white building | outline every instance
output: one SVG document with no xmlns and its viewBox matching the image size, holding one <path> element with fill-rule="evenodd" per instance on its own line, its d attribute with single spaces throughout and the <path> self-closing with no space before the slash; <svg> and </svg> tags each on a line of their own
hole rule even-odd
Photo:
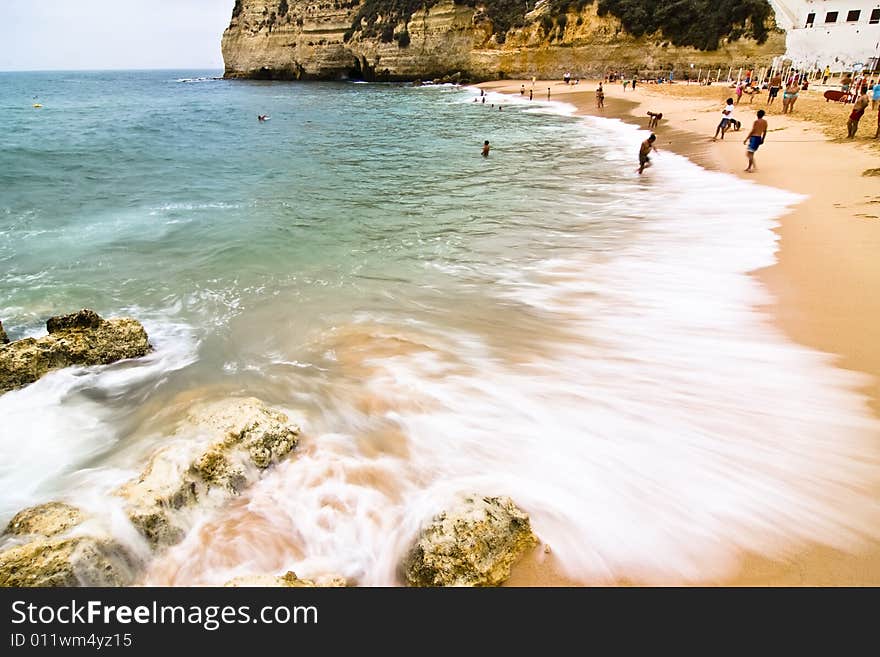
<svg viewBox="0 0 880 657">
<path fill-rule="evenodd" d="M 830 67 L 833 72 L 861 66 L 866 70 L 880 70 L 880 0 L 769 0 L 775 10 L 777 23 L 786 33 L 786 56 L 795 68 L 808 69 Z"/>
</svg>

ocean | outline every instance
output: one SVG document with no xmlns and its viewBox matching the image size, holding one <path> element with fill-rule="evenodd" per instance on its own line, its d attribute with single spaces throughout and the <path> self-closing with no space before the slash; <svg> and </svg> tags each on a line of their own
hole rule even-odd
<svg viewBox="0 0 880 657">
<path fill-rule="evenodd" d="M 106 317 L 130 315 L 144 322 L 156 351 L 139 361 L 54 372 L 31 386 L 0 396 L 0 524 L 26 506 L 60 498 L 101 514 L 117 503 L 106 493 L 138 473 L 195 402 L 250 395 L 286 412 L 304 428 L 296 455 L 272 469 L 224 510 L 197 514 L 185 541 L 156 556 L 140 584 L 220 584 L 237 575 L 294 571 L 303 578 L 339 574 L 360 585 L 399 585 L 399 562 L 422 525 L 462 493 L 509 496 L 528 513 L 558 572 L 583 585 L 628 579 L 660 583 L 703 582 L 732 574 L 743 551 L 781 559 L 809 542 L 851 551 L 877 532 L 877 507 L 866 486 L 878 477 L 877 426 L 858 392 L 860 376 L 834 367 L 833 358 L 788 341 L 765 309 L 772 299 L 750 272 L 773 264 L 778 219 L 800 200 L 794 195 L 703 169 L 679 156 L 663 151 L 643 177 L 636 175 L 638 145 L 646 133 L 616 120 L 575 116 L 570 105 L 489 94 L 483 104 L 476 89 L 451 86 L 223 81 L 214 70 L 212 71 L 0 73 L 0 319 L 13 339 L 41 335 L 47 317 L 89 307 Z"/>
</svg>

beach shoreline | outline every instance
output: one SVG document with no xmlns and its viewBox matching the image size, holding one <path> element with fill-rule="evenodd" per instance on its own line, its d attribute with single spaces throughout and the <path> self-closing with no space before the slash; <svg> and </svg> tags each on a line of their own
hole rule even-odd
<svg viewBox="0 0 880 657">
<path fill-rule="evenodd" d="M 596 109 L 595 90 L 599 82 L 582 80 L 576 85 L 555 81 L 507 80 L 476 85 L 485 90 L 519 96 L 522 84 L 528 90 L 534 85 L 536 99 L 546 100 L 545 89 L 550 88 L 550 99 L 575 105 L 578 115 L 602 116 L 627 122 L 648 130 L 648 110 L 664 114 L 656 130 L 658 149 L 676 152 L 709 169 L 801 195 L 804 199 L 779 220 L 776 264 L 752 273 L 771 293 L 772 303 L 759 310 L 792 341 L 830 355 L 835 366 L 862 374 L 860 391 L 875 416 L 880 417 L 880 324 L 880 257 L 880 188 L 875 179 L 861 173 L 877 166 L 877 154 L 865 146 L 865 136 L 874 136 L 874 113 L 868 112 L 862 122 L 860 140 L 854 143 L 828 137 L 826 128 L 792 115 L 780 115 L 780 102 L 768 109 L 769 131 L 765 145 L 756 154 L 757 173 L 746 173 L 745 140 L 758 109 L 766 109 L 764 95 L 738 105 L 735 115 L 743 123 L 740 132 L 729 131 L 724 141 L 711 142 L 725 97 L 734 91 L 723 85 L 701 89 L 693 85 L 640 85 L 636 91 L 625 92 L 619 83 L 605 83 L 605 110 Z M 737 573 L 720 581 L 679 582 L 685 584 L 740 586 L 880 585 L 880 543 L 865 538 L 865 549 L 856 555 L 818 544 L 798 548 L 786 560 L 772 560 L 757 554 L 741 553 Z M 554 565 L 552 560 L 537 556 L 518 568 L 510 584 L 548 586 L 590 584 L 568 580 Z M 842 133 L 848 108 L 840 106 Z M 694 94 L 692 98 L 675 95 L 684 88 Z M 880 501 L 880 481 L 871 492 Z M 655 166 L 662 166 L 662 158 L 655 158 Z M 620 584 L 644 584 L 621 580 Z M 633 165 L 637 163 L 633 144 Z"/>
</svg>

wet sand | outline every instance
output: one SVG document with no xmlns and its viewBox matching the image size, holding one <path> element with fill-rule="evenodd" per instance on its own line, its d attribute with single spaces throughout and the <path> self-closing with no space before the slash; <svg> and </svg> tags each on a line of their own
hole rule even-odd
<svg viewBox="0 0 880 657">
<path fill-rule="evenodd" d="M 723 141 L 711 142 L 725 98 L 734 94 L 725 86 L 703 87 L 640 85 L 636 91 L 624 92 L 620 83 L 605 84 L 605 110 L 595 108 L 596 81 L 582 81 L 577 85 L 537 80 L 535 90 L 551 89 L 551 99 L 574 104 L 580 113 L 619 119 L 648 129 L 647 111 L 664 113 L 656 129 L 658 150 L 671 150 L 709 168 L 803 195 L 805 199 L 780 221 L 777 265 L 753 273 L 770 291 L 775 301 L 766 309 L 768 321 L 775 323 L 792 340 L 831 355 L 836 366 L 864 374 L 862 391 L 875 414 L 880 416 L 880 255 L 880 179 L 862 173 L 879 165 L 878 151 L 866 145 L 866 137 L 874 135 L 876 115 L 868 110 L 860 128 L 860 140 L 853 144 L 825 136 L 828 129 L 791 115 L 782 116 L 779 101 L 768 113 L 769 130 L 766 142 L 756 154 L 757 173 L 745 173 L 746 157 L 743 142 L 758 109 L 766 109 L 763 95 L 749 104 L 744 98 L 734 115 L 743 123 L 741 132 L 729 132 Z M 723 581 L 677 582 L 684 585 L 718 585 L 843 586 L 880 585 L 880 543 L 867 540 L 860 554 L 849 554 L 820 545 L 795 546 L 785 561 L 770 560 L 755 554 L 742 554 L 738 571 Z M 569 580 L 555 565 L 551 554 L 538 551 L 517 568 L 510 585 L 553 586 L 591 584 Z M 518 95 L 522 83 L 529 89 L 532 81 L 512 80 L 481 84 L 484 89 Z M 839 106 L 843 133 L 849 108 Z M 820 101 L 805 94 L 804 104 Z M 653 158 L 654 166 L 662 166 L 662 156 Z M 873 492 L 880 501 L 880 481 Z M 618 584 L 657 584 L 622 581 Z M 821 98 L 819 89 L 809 93 Z M 534 96 L 546 100 L 546 92 Z"/>
</svg>

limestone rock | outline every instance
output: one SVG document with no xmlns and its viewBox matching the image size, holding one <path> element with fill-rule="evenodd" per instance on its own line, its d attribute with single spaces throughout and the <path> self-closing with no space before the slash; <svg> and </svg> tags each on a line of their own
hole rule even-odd
<svg viewBox="0 0 880 657">
<path fill-rule="evenodd" d="M 660 33 L 636 37 L 627 33 L 619 19 L 611 15 L 598 16 L 598 3 L 585 3 L 580 9 L 568 6 L 564 28 L 556 11 L 550 30 L 545 25 L 550 8 L 532 12 L 504 34 L 495 34 L 492 19 L 484 4 L 439 0 L 426 3 L 406 19 L 388 15 L 392 25 L 379 15 L 375 30 L 354 29 L 363 23 L 364 1 L 329 3 L 312 0 L 288 0 L 285 11 L 274 11 L 273 3 L 262 0 L 237 0 L 229 26 L 221 39 L 226 78 L 282 79 L 359 77 L 365 79 L 406 80 L 434 80 L 461 71 L 462 79 L 539 78 L 560 80 L 566 70 L 576 75 L 600 77 L 609 70 L 641 70 L 646 74 L 690 70 L 690 64 L 706 69 L 767 63 L 785 52 L 785 35 L 774 29 L 764 45 L 747 38 L 723 41 L 715 52 L 674 45 Z M 407 39 L 390 39 L 381 35 L 388 28 Z"/>
<path fill-rule="evenodd" d="M 186 521 L 182 512 L 208 502 L 219 503 L 231 498 L 256 481 L 261 471 L 283 458 L 296 446 L 299 429 L 282 413 L 272 410 L 256 399 L 246 398 L 207 404 L 193 410 L 177 430 L 177 435 L 207 435 L 212 437 L 208 443 L 182 441 L 156 452 L 139 478 L 124 485 L 115 493 L 126 499 L 126 510 L 131 521 L 154 546 L 167 546 L 178 542 L 184 537 Z"/>
<path fill-rule="evenodd" d="M 8 344 L 10 341 L 3 327 L 2 322 L 1 320 L 0 323 L 0 344 Z"/>
<path fill-rule="evenodd" d="M 340 577 L 334 577 L 324 580 L 317 581 L 301 579 L 291 570 L 281 576 L 261 574 L 236 577 L 223 585 L 229 587 L 301 587 L 305 588 L 318 587 L 344 587 L 348 584 L 345 579 Z"/>
<path fill-rule="evenodd" d="M 64 532 L 81 523 L 84 518 L 83 513 L 77 508 L 62 502 L 50 502 L 22 510 L 12 518 L 5 530 L 5 534 L 16 536 L 39 535 L 45 537 L 51 537 Z"/>
<path fill-rule="evenodd" d="M 0 346 L 0 393 L 33 383 L 49 371 L 76 365 L 85 366 L 108 364 L 125 359 L 145 356 L 151 349 L 147 334 L 142 325 L 134 319 L 126 318 L 105 320 L 92 311 L 83 310 L 74 314 L 50 318 L 47 324 L 49 335 L 39 338 L 27 338 Z"/>
<path fill-rule="evenodd" d="M 509 577 L 512 565 L 527 551 L 538 543 L 531 530 L 528 516 L 507 497 L 481 497 L 472 495 L 466 497 L 452 508 L 437 515 L 422 532 L 418 541 L 404 561 L 403 568 L 407 583 L 412 586 L 498 586 Z"/>
<path fill-rule="evenodd" d="M 64 539 L 41 539 L 8 549 L 0 554 L 0 587 L 31 587 L 124 586 L 132 583 L 136 566 L 130 554 L 119 544 L 109 539 L 84 536 Z"/>
</svg>

